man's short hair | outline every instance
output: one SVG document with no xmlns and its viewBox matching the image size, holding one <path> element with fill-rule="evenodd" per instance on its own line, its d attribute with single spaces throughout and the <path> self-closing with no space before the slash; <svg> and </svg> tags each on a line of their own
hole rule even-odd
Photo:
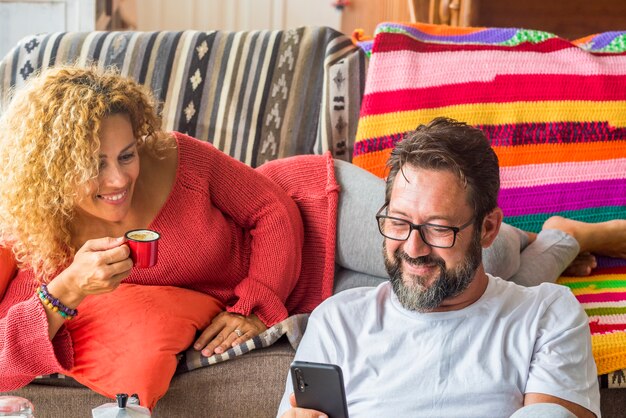
<svg viewBox="0 0 626 418">
<path fill-rule="evenodd" d="M 468 203 L 473 207 L 476 220 L 476 224 L 482 224 L 484 217 L 497 207 L 497 201 L 500 184 L 498 159 L 483 132 L 464 123 L 449 118 L 439 117 L 427 124 L 418 126 L 415 130 L 406 133 L 403 139 L 394 148 L 388 160 L 387 165 L 390 169 L 386 182 L 386 201 L 389 202 L 394 180 L 406 164 L 413 168 L 436 170 L 445 170 L 453 172 L 467 190 Z"/>
</svg>

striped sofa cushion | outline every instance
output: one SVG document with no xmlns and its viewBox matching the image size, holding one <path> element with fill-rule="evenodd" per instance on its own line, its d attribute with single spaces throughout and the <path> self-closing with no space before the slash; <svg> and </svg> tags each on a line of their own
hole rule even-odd
<svg viewBox="0 0 626 418">
<path fill-rule="evenodd" d="M 461 28 L 419 24 L 384 23 L 378 26 L 374 40 L 359 42 L 362 48 L 370 58 L 367 78 L 352 162 L 381 177 L 385 176 L 385 162 L 392 148 L 405 132 L 438 116 L 447 116 L 483 129 L 497 154 L 501 165 L 501 190 L 499 201 L 508 223 L 530 231 L 538 231 L 549 216 L 556 214 L 588 222 L 597 222 L 626 216 L 626 34 L 622 32 L 605 33 L 570 42 L 548 33 L 523 29 Z M 599 267 L 589 279 L 561 278 L 560 282 L 569 286 L 587 311 L 593 336 L 594 353 L 600 374 L 626 368 L 626 261 L 600 257 Z"/>
<path fill-rule="evenodd" d="M 21 85 L 36 69 L 62 63 L 73 63 L 80 65 L 95 63 L 100 66 L 117 66 L 121 72 L 150 87 L 163 106 L 164 129 L 179 131 L 212 143 L 235 158 L 255 167 L 269 160 L 299 154 L 321 153 L 330 150 L 336 158 L 350 160 L 357 123 L 364 75 L 363 53 L 351 43 L 350 39 L 330 28 L 303 27 L 284 31 L 206 32 L 194 31 L 172 32 L 101 32 L 45 34 L 24 38 L 0 63 L 0 112 L 10 88 Z"/>
</svg>

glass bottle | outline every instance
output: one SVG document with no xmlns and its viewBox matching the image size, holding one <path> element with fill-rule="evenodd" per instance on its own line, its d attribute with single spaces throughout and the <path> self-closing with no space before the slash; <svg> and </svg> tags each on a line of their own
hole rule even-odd
<svg viewBox="0 0 626 418">
<path fill-rule="evenodd" d="M 4 417 L 6 418 L 10 417 L 17 418 L 34 418 L 33 412 L 34 408 L 31 402 L 24 398 L 16 396 L 0 396 L 0 417 Z"/>
</svg>

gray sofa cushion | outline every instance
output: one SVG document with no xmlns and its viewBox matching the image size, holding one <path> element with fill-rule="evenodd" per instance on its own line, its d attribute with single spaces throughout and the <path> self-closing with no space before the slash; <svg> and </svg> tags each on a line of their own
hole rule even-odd
<svg viewBox="0 0 626 418">
<path fill-rule="evenodd" d="M 378 277 L 340 267 L 341 266 L 336 265 L 334 288 L 334 293 L 337 293 L 341 291 L 356 287 L 373 287 L 377 286 L 381 283 L 388 280 L 387 278 Z"/>
<path fill-rule="evenodd" d="M 158 403 L 153 412 L 153 417 L 181 418 L 186 417 L 274 417 L 283 392 L 289 366 L 295 353 L 288 341 L 283 338 L 270 347 L 258 350 L 225 362 L 198 369 L 175 376 L 172 381 L 168 392 Z M 39 383 L 32 383 L 21 389 L 10 393 L 27 398 L 35 405 L 36 418 L 51 418 L 66 417 L 71 418 L 90 417 L 92 408 L 112 401 L 86 388 L 57 379 Z"/>
</svg>

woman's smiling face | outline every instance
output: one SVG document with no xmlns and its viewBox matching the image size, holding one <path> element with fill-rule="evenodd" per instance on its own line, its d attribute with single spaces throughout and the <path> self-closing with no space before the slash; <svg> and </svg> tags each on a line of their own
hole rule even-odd
<svg viewBox="0 0 626 418">
<path fill-rule="evenodd" d="M 76 205 L 77 210 L 80 215 L 94 218 L 113 223 L 122 222 L 128 214 L 130 210 L 134 189 L 140 168 L 140 164 L 137 147 L 137 143 L 129 117 L 125 114 L 114 114 L 103 119 L 100 130 L 99 171 L 98 177 L 94 179 L 81 188 Z"/>
</svg>

